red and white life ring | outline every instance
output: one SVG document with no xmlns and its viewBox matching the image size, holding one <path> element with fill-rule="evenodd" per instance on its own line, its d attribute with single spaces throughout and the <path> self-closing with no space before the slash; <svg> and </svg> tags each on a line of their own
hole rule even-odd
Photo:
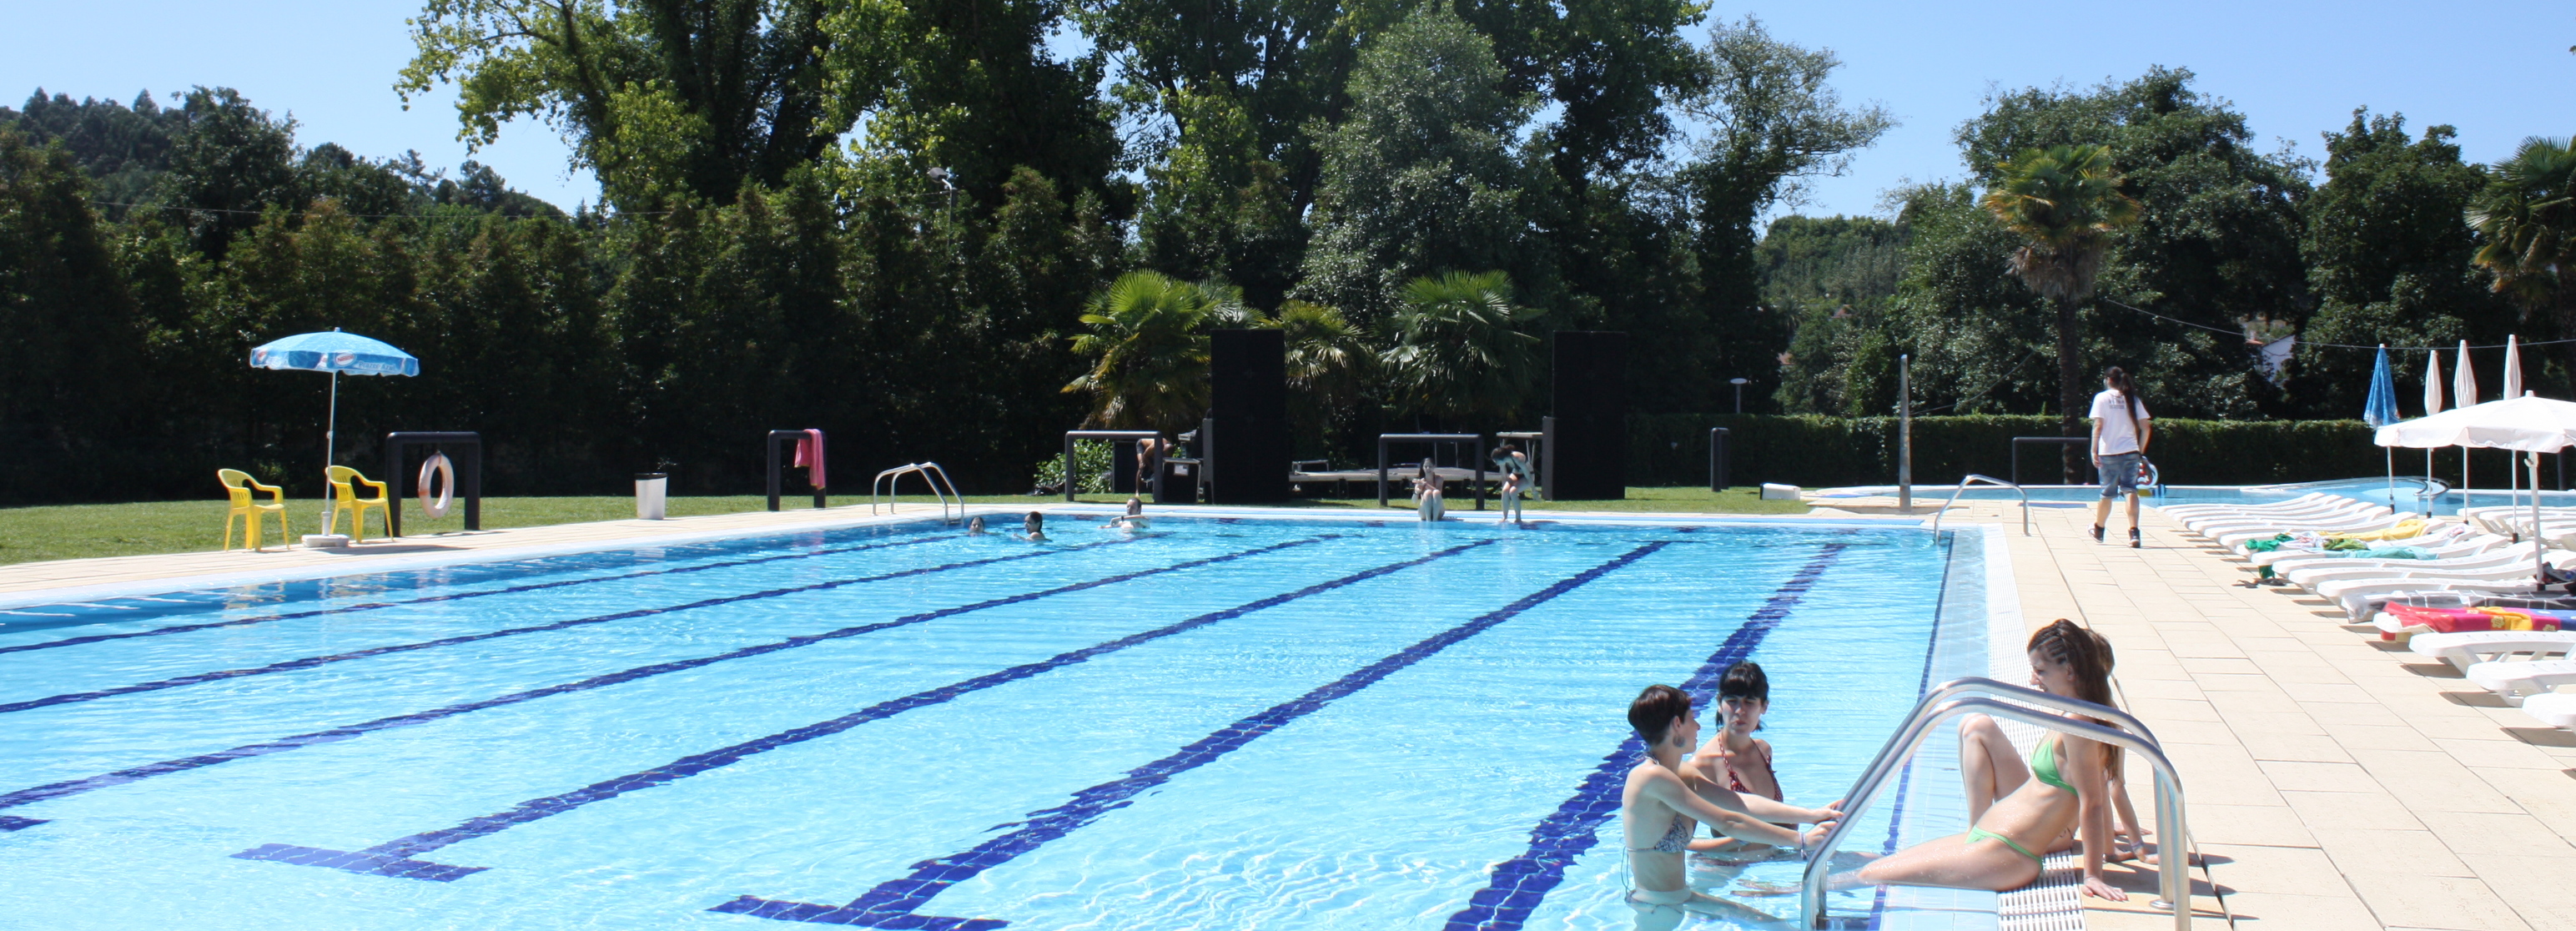
<svg viewBox="0 0 2576 931">
<path fill-rule="evenodd" d="M 453 503 L 455 488 L 455 478 L 450 460 L 441 453 L 432 453 L 422 464 L 416 484 L 420 508 L 426 517 L 434 519 L 449 515 Z M 439 492 L 433 503 L 430 491 L 433 472 L 439 480 Z"/>
</svg>

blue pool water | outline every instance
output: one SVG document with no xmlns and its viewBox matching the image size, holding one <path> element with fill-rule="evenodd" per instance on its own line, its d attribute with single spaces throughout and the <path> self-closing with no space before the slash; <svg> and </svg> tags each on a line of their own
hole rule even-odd
<svg viewBox="0 0 2576 931">
<path fill-rule="evenodd" d="M 2532 494 L 2526 489 L 2518 494 L 2501 488 L 2453 489 L 2426 497 L 2421 480 L 2400 476 L 2392 480 L 2384 477 L 2258 486 L 2201 486 L 2169 485 L 2153 490 L 2142 500 L 2149 505 L 2260 503 L 2284 500 L 2315 492 L 2335 494 L 2408 512 L 2453 515 L 2465 507 L 2529 506 Z M 2100 496 L 2099 486 L 2031 485 L 2016 493 L 2013 489 L 1993 486 L 1972 486 L 1957 495 L 1964 500 L 2019 500 L 2024 493 L 2032 502 L 2095 502 Z M 1823 490 L 1820 498 L 1895 495 L 1895 486 L 1864 486 Z M 1956 486 L 1916 485 L 1914 498 L 1937 505 L 1957 492 Z M 2576 505 L 2576 491 L 2542 491 L 2541 505 L 2555 507 Z"/>
<path fill-rule="evenodd" d="M 1047 546 L 914 523 L 0 611 L 0 925 L 35 928 L 789 928 L 797 919 L 883 927 L 1195 929 L 1624 928 L 1616 816 L 1627 701 L 1649 681 L 1705 691 L 1734 659 L 1758 658 L 1774 682 L 1769 731 L 1792 802 L 1819 804 L 1841 795 L 1929 679 L 1983 671 L 1978 625 L 1942 620 L 1959 583 L 1949 545 L 1914 527 L 1548 523 L 1526 528 L 1320 520 L 1168 519 L 1132 538 L 1063 514 Z M 1896 804 L 1856 837 L 1910 839 L 1954 829 L 1957 812 Z M 1851 894 L 1834 905 L 1859 920 L 1888 917 L 1888 899 Z M 1796 864 L 1754 866 L 1748 878 L 1791 881 Z M 1956 776 L 1929 770 L 1907 777 L 1929 787 Z M 1794 896 L 1747 900 L 1789 914 Z"/>
</svg>

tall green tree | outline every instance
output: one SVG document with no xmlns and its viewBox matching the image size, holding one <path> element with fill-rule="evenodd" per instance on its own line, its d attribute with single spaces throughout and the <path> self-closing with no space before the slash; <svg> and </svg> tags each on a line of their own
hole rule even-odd
<svg viewBox="0 0 2576 931">
<path fill-rule="evenodd" d="M 1767 397 L 1778 384 L 1778 355 L 1789 344 L 1788 319 L 1761 306 L 1756 252 L 1757 220 L 1778 202 L 1796 199 L 1804 179 L 1841 174 L 1852 156 L 1896 124 L 1882 106 L 1846 106 L 1827 80 L 1841 62 L 1830 50 L 1804 48 L 1771 36 L 1756 19 L 1717 28 L 1703 53 L 1711 78 L 1705 92 L 1683 99 L 1678 108 L 1706 130 L 1696 143 L 1693 160 L 1681 170 L 1695 224 L 1694 249 L 1700 289 L 1699 313 L 1631 327 L 1641 338 L 1690 360 L 1681 370 L 1698 374 L 1663 389 L 1690 391 L 1688 409 L 1712 410 L 1728 395 L 1720 389 L 1733 376 L 1752 379 L 1755 398 Z"/>
<path fill-rule="evenodd" d="M 2101 146 L 2054 146 L 2026 150 L 1998 167 L 1999 182 L 1988 190 L 1981 203 L 2005 228 L 2026 240 L 2011 258 L 2011 271 L 2055 308 L 2059 378 L 2059 410 L 2062 436 L 2078 436 L 2088 385 L 2082 369 L 2080 304 L 2090 298 L 2114 233 L 2139 221 L 2141 205 L 2120 190 L 2122 179 L 2112 166 L 2109 151 Z M 2075 456 L 2066 456 L 2066 481 L 2075 482 Z"/>
<path fill-rule="evenodd" d="M 1524 169 L 1511 150 L 1511 136 L 1533 113 L 1535 101 L 1509 92 L 1491 42 L 1442 4 L 1429 3 L 1377 37 L 1364 51 L 1350 81 L 1351 106 L 1347 120 L 1320 133 L 1323 169 L 1313 231 L 1296 296 L 1341 309 L 1366 326 L 1391 313 L 1406 283 L 1420 276 L 1461 269 L 1516 269 L 1528 227 L 1518 207 Z"/>
<path fill-rule="evenodd" d="M 1478 273 L 1456 272 L 1418 278 L 1406 284 L 1400 309 L 1385 323 L 1391 339 L 1378 362 L 1394 408 L 1453 421 L 1477 418 L 1496 421 L 1515 412 L 1529 392 L 1536 372 L 1539 338 L 1525 330 L 1544 310 L 1516 305 L 1510 278 L 1500 271 Z"/>
<path fill-rule="evenodd" d="M 300 206 L 295 165 L 294 121 L 275 119 L 230 88 L 196 88 L 187 93 L 178 112 L 182 129 L 173 140 L 165 173 L 158 178 L 157 201 L 183 210 L 184 224 L 198 247 L 211 257 L 221 258 L 234 236 L 259 223 L 262 211 L 273 206 Z"/>
<path fill-rule="evenodd" d="M 116 431 L 132 427 L 144 331 L 105 234 L 86 205 L 87 183 L 68 148 L 58 143 L 38 149 L 12 127 L 0 126 L 0 328 L 11 335 L 0 343 L 0 439 L 12 452 L 0 458 L 0 501 L 40 499 L 42 495 L 87 496 L 112 492 L 97 464 L 118 461 L 124 442 Z"/>
<path fill-rule="evenodd" d="M 2461 339 L 2501 341 L 2514 311 L 2486 288 L 2487 282 L 2470 260 L 2479 243 L 2465 216 L 2472 200 L 2488 182 L 2483 168 L 2463 162 L 2451 126 L 2434 126 L 2411 138 L 2401 115 L 2373 115 L 2358 109 L 2346 130 L 2324 133 L 2326 181 L 2301 203 L 2309 286 L 2319 305 L 2301 332 L 2303 344 L 2289 386 L 2289 414 L 2310 417 L 2351 417 L 2363 407 L 2374 354 L 2315 344 L 2447 346 Z M 2413 359 L 2400 356 L 2401 372 L 2418 368 Z"/>
<path fill-rule="evenodd" d="M 2566 138 L 2526 138 L 2509 159 L 2495 166 L 2489 183 L 2472 202 L 2467 218 L 2485 238 L 2473 260 L 2494 277 L 2494 290 L 2530 313 L 2547 314 L 2563 336 L 2576 333 L 2576 150 Z M 2562 347 L 2571 372 L 2576 372 L 2576 347 L 2575 342 Z"/>
<path fill-rule="evenodd" d="M 1141 264 L 1188 280 L 1220 278 L 1243 287 L 1250 303 L 1275 307 L 1293 283 L 1304 239 L 1283 169 L 1265 156 L 1246 112 L 1233 98 L 1186 89 L 1176 92 L 1175 112 L 1187 115 L 1178 143 L 1164 153 L 1161 163 L 1144 168 L 1147 179 L 1137 227 Z"/>
</svg>

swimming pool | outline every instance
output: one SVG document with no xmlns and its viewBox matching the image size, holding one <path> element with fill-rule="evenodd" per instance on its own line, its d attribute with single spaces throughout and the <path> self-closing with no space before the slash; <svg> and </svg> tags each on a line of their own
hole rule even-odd
<svg viewBox="0 0 2576 931">
<path fill-rule="evenodd" d="M 2455 515 L 2464 507 L 2528 506 L 2532 493 L 2493 488 L 2451 489 L 2428 499 L 2420 493 L 2425 486 L 2420 479 L 2400 476 L 2254 486 L 2216 486 L 2166 485 L 2142 498 L 2146 505 L 2236 503 L 2259 504 L 2319 492 L 2339 495 L 2408 512 Z M 2023 493 L 2035 502 L 2090 504 L 2100 498 L 2099 486 L 2027 485 L 2018 493 L 2008 487 L 1972 486 L 1958 496 L 1964 500 L 2019 500 Z M 1859 486 L 1818 490 L 1818 498 L 1894 496 L 1897 486 Z M 1953 496 L 1956 485 L 1916 485 L 1912 491 L 1916 500 L 1937 505 Z M 2552 507 L 2576 505 L 2576 491 L 2541 491 L 2541 504 Z"/>
<path fill-rule="evenodd" d="M 1758 658 L 1775 684 L 1769 728 L 1793 803 L 1837 798 L 1930 681 L 1985 671 L 1975 551 L 1909 526 L 1546 522 L 1526 527 L 1307 519 L 1165 519 L 1133 538 L 1062 512 L 1047 546 L 911 523 L 0 611 L 0 903 L 26 928 L 785 928 L 800 920 L 895 928 L 1583 928 L 1627 925 L 1615 819 L 1628 700 L 1648 681 L 1705 691 L 1736 658 Z M 1908 840 L 1959 829 L 1953 806 L 1924 803 L 1957 779 L 1932 755 L 1864 837 Z M 1845 895 L 1834 908 L 1862 922 L 1992 928 L 1992 914 L 1896 896 Z M 1796 863 L 1753 866 L 1749 879 L 1794 881 Z M 1748 899 L 1776 914 L 1795 913 L 1795 897 Z"/>
</svg>

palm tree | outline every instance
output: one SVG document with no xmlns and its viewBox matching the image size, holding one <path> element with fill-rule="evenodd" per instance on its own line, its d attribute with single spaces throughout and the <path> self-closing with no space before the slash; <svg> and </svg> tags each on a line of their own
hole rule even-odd
<svg viewBox="0 0 2576 931">
<path fill-rule="evenodd" d="M 1322 440 L 1328 412 L 1358 394 L 1368 365 L 1373 359 L 1359 329 L 1334 308 L 1297 300 L 1284 301 L 1275 317 L 1252 316 L 1245 325 L 1282 331 L 1291 425 L 1297 436 Z"/>
<path fill-rule="evenodd" d="M 2485 240 L 2471 260 L 2494 275 L 2493 289 L 2528 311 L 2553 310 L 2563 334 L 2576 332 L 2576 153 L 2567 139 L 2526 138 L 2511 158 L 2495 167 L 2487 187 L 2472 201 L 2466 218 Z M 2576 344 L 2568 344 L 2571 365 L 2576 365 Z"/>
<path fill-rule="evenodd" d="M 1072 338 L 1074 352 L 1097 358 L 1089 371 L 1064 387 L 1066 392 L 1092 393 L 1095 407 L 1086 424 L 1103 428 L 1168 429 L 1185 428 L 1204 410 L 1210 349 L 1203 325 L 1241 302 L 1228 288 L 1179 281 L 1152 271 L 1127 272 L 1088 302 L 1080 321 L 1091 329 Z"/>
<path fill-rule="evenodd" d="M 1501 271 L 1477 273 L 1454 272 L 1414 279 L 1403 291 L 1400 309 L 1387 320 L 1393 343 L 1382 352 L 1381 363 L 1398 406 L 1436 417 L 1503 416 L 1518 408 L 1535 365 L 1538 337 L 1520 331 L 1520 327 L 1545 311 L 1513 304 L 1510 278 Z"/>
<path fill-rule="evenodd" d="M 2123 179 L 2113 165 L 2109 149 L 2098 144 L 2028 149 L 1998 166 L 1999 179 L 1986 193 L 1981 204 L 2005 226 L 2027 242 L 2010 257 L 2010 269 L 2038 294 L 2053 304 L 2056 313 L 2062 435 L 2077 436 L 2086 406 L 2086 385 L 2081 370 L 2079 305 L 2090 297 L 2112 234 L 2140 219 L 2140 203 L 2120 191 Z M 2075 483 L 2077 460 L 2070 445 L 2062 461 L 2066 482 Z"/>
</svg>

